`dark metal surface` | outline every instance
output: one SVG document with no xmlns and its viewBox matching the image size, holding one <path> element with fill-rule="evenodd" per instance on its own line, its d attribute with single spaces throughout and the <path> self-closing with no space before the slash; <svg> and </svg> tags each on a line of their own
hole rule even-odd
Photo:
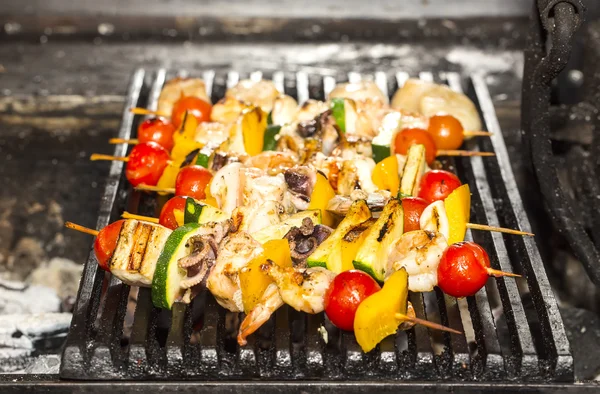
<svg viewBox="0 0 600 394">
<path fill-rule="evenodd" d="M 598 246 L 587 231 L 582 215 L 575 211 L 577 204 L 574 198 L 560 181 L 557 171 L 558 164 L 553 153 L 550 130 L 551 114 L 550 110 L 552 83 L 568 62 L 572 47 L 573 36 L 583 20 L 584 8 L 581 1 L 576 0 L 560 2 L 556 1 L 540 0 L 538 5 L 541 16 L 536 12 L 532 12 L 531 29 L 525 56 L 525 68 L 523 86 L 522 115 L 523 137 L 542 196 L 557 230 L 567 239 L 575 254 L 582 263 L 592 282 L 600 287 L 600 252 Z M 592 166 L 587 166 L 586 171 L 587 194 L 595 199 L 600 186 L 596 169 Z M 597 130 L 593 138 L 598 141 Z M 592 232 L 596 233 L 596 228 L 591 228 Z M 598 206 L 597 201 L 593 206 Z"/>
<path fill-rule="evenodd" d="M 327 381 L 370 381 L 384 379 L 391 382 L 412 381 L 495 381 L 544 382 L 573 380 L 573 365 L 562 323 L 534 241 L 519 237 L 477 233 L 474 238 L 488 250 L 494 267 L 523 274 L 525 279 L 492 279 L 476 296 L 459 301 L 436 292 L 410 296 L 418 316 L 449 325 L 466 333 L 463 338 L 437 333 L 418 327 L 385 340 L 375 351 L 363 355 L 351 334 L 338 332 L 322 315 L 303 315 L 285 307 L 278 311 L 268 324 L 251 338 L 247 347 L 239 348 L 232 333 L 237 330 L 238 315 L 219 308 L 209 294 L 198 297 L 187 307 L 179 305 L 171 312 L 157 310 L 151 305 L 149 289 L 139 289 L 130 337 L 124 334 L 125 307 L 130 288 L 113 279 L 105 278 L 91 254 L 86 265 L 73 322 L 62 360 L 61 377 L 66 379 L 121 380 L 153 379 L 218 381 L 259 378 L 265 381 L 290 381 L 320 379 Z M 467 87 L 467 92 L 480 107 L 487 129 L 494 131 L 494 139 L 471 142 L 471 148 L 496 151 L 497 159 L 463 158 L 445 163 L 456 167 L 460 176 L 473 187 L 473 221 L 529 230 L 489 93 L 481 75 L 464 80 L 456 73 L 435 74 L 423 72 L 419 77 L 449 83 L 456 91 Z M 315 74 L 274 72 L 263 75 L 273 79 L 280 89 L 302 101 L 310 97 L 324 99 L 336 80 L 362 78 L 358 73 L 323 77 Z M 140 195 L 132 194 L 127 202 L 128 187 L 122 176 L 112 173 L 104 210 L 98 225 L 104 225 L 125 204 L 134 211 Z M 147 76 L 142 87 L 143 71 L 135 73 L 125 108 L 135 105 L 152 105 L 166 76 L 162 70 L 157 73 L 151 87 Z M 235 72 L 224 73 L 217 70 L 199 73 L 206 81 L 213 100 L 223 97 L 225 89 L 248 75 Z M 391 93 L 409 77 L 404 73 L 376 72 L 372 77 L 385 92 Z M 125 112 L 120 137 L 127 138 L 132 130 L 131 115 Z M 328 329 L 329 342 L 325 344 L 317 330 L 322 324 Z M 196 334 L 191 327 L 199 313 L 203 325 Z M 523 304 L 522 297 L 535 299 L 530 311 Z M 504 322 L 491 312 L 498 308 L 503 311 Z M 253 72 L 250 78 L 260 78 L 263 73 Z M 112 210 L 107 207 L 112 200 L 116 201 Z M 536 321 L 527 318 L 529 312 Z"/>
</svg>

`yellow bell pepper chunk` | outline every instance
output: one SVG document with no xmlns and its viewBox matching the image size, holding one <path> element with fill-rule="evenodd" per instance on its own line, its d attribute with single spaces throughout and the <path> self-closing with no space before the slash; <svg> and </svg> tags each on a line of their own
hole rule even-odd
<svg viewBox="0 0 600 394">
<path fill-rule="evenodd" d="M 372 182 L 381 190 L 389 190 L 393 196 L 397 195 L 399 189 L 400 181 L 398 173 L 398 161 L 395 154 L 392 155 L 379 162 L 375 167 L 372 174 Z"/>
<path fill-rule="evenodd" d="M 444 205 L 448 219 L 449 227 L 449 233 L 448 244 L 450 245 L 464 240 L 468 223 L 470 219 L 470 212 L 471 196 L 470 189 L 468 184 L 464 184 L 454 190 L 444 201 Z"/>
<path fill-rule="evenodd" d="M 386 280 L 382 289 L 368 297 L 360 304 L 355 315 L 354 328 L 355 336 L 358 343 L 364 352 L 368 352 L 375 348 L 379 342 L 388 336 L 396 333 L 399 326 L 402 321 L 396 317 L 397 312 L 406 315 L 408 303 L 408 276 L 404 268 L 395 272 Z"/>
<path fill-rule="evenodd" d="M 334 216 L 326 210 L 329 201 L 336 195 L 334 190 L 325 176 L 321 173 L 317 173 L 317 180 L 310 199 L 308 210 L 319 209 L 321 212 L 322 223 L 330 227 L 334 226 L 335 222 Z"/>
<path fill-rule="evenodd" d="M 244 113 L 242 120 L 242 129 L 244 145 L 244 148 L 247 154 L 251 156 L 257 155 L 263 151 L 264 139 L 264 135 L 267 125 L 267 114 L 258 107 L 256 107 L 251 110 Z"/>
<path fill-rule="evenodd" d="M 259 303 L 266 289 L 273 281 L 267 274 L 260 270 L 260 266 L 270 260 L 281 267 L 292 267 L 292 262 L 289 244 L 287 239 L 277 239 L 266 242 L 263 246 L 264 253 L 252 260 L 248 265 L 241 270 L 239 274 L 240 286 L 242 294 L 242 301 L 244 308 L 244 312 L 249 313 Z"/>
<path fill-rule="evenodd" d="M 177 175 L 179 172 L 182 161 L 178 161 L 172 160 L 164 170 L 157 184 L 157 187 L 166 189 L 170 189 L 175 188 Z M 165 195 L 169 193 L 159 192 L 160 195 Z"/>
<path fill-rule="evenodd" d="M 359 249 L 367 237 L 369 232 L 368 229 L 375 221 L 375 219 L 370 219 L 351 229 L 343 238 L 341 247 L 342 251 L 342 271 L 345 271 L 354 269 L 353 260 L 354 260 Z"/>
<path fill-rule="evenodd" d="M 173 211 L 173 215 L 178 225 L 181 226 L 184 224 L 184 219 L 185 213 L 184 215 L 184 210 L 178 209 L 174 209 Z"/>
<path fill-rule="evenodd" d="M 205 199 L 201 201 L 216 208 L 219 208 L 218 204 L 216 200 L 212 195 L 210 192 L 210 188 L 211 182 L 209 182 L 206 187 L 205 190 Z"/>
</svg>

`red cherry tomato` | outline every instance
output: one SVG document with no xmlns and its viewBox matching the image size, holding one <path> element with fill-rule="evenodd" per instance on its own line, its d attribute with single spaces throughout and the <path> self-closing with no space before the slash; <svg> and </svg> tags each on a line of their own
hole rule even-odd
<svg viewBox="0 0 600 394">
<path fill-rule="evenodd" d="M 404 214 L 404 232 L 414 231 L 420 229 L 420 218 L 424 210 L 429 203 L 422 198 L 418 197 L 406 197 L 402 199 L 402 203 Z"/>
<path fill-rule="evenodd" d="M 438 285 L 443 292 L 454 297 L 464 297 L 473 295 L 484 286 L 487 280 L 490 263 L 489 257 L 485 250 L 478 244 L 471 242 L 460 242 L 451 245 L 447 248 L 442 256 L 438 269 Z"/>
<path fill-rule="evenodd" d="M 157 184 L 164 170 L 167 166 L 170 159 L 168 151 L 164 148 L 155 142 L 138 143 L 131 151 L 126 167 L 126 176 L 129 181 L 134 187 L 143 184 L 154 186 Z"/>
<path fill-rule="evenodd" d="M 353 330 L 356 311 L 360 303 L 369 296 L 381 289 L 378 283 L 370 276 L 362 271 L 354 270 L 350 270 L 338 274 L 331 283 L 325 294 L 324 300 L 325 312 L 332 323 L 338 328 L 349 331 Z"/>
<path fill-rule="evenodd" d="M 211 104 L 199 98 L 191 96 L 183 96 L 174 105 L 171 116 L 171 120 L 176 128 L 180 126 L 184 115 L 186 111 L 197 119 L 198 123 L 210 121 L 210 116 L 212 108 Z"/>
<path fill-rule="evenodd" d="M 409 129 L 404 129 L 397 133 L 394 142 L 394 153 L 406 155 L 410 146 L 417 144 L 421 144 L 425 146 L 426 154 L 425 152 L 427 164 L 431 164 L 435 160 L 437 149 L 433 138 L 426 130 L 418 128 L 407 128 Z"/>
<path fill-rule="evenodd" d="M 173 138 L 173 134 L 175 131 L 175 126 L 169 121 L 163 118 L 153 118 L 142 121 L 138 128 L 138 141 L 141 143 L 150 142 L 152 141 L 157 143 L 168 151 L 172 150 L 174 143 Z"/>
<path fill-rule="evenodd" d="M 440 200 L 444 200 L 450 193 L 461 185 L 461 183 L 457 176 L 450 172 L 442 170 L 433 170 L 426 173 L 421 179 L 418 197 L 422 198 L 429 203 Z"/>
<path fill-rule="evenodd" d="M 184 167 L 179 171 L 176 180 L 175 194 L 189 196 L 199 200 L 205 199 L 206 195 L 205 191 L 206 187 L 213 177 L 210 171 L 203 167 L 198 165 L 193 165 Z"/>
<path fill-rule="evenodd" d="M 118 239 L 124 220 L 122 219 L 108 225 L 101 230 L 100 231 L 97 236 L 94 243 L 94 251 L 100 267 L 106 271 L 110 271 L 109 266 L 109 261 L 116 247 Z"/>
<path fill-rule="evenodd" d="M 161 211 L 159 218 L 159 224 L 160 224 L 170 229 L 174 230 L 181 225 L 177 221 L 177 216 L 183 217 L 184 213 L 187 196 L 175 196 L 167 201 L 164 205 Z"/>
<path fill-rule="evenodd" d="M 464 138 L 463 127 L 460 121 L 451 115 L 437 115 L 430 118 L 429 122 L 428 131 L 433 138 L 437 149 L 444 150 L 453 150 L 457 149 L 462 145 Z"/>
</svg>

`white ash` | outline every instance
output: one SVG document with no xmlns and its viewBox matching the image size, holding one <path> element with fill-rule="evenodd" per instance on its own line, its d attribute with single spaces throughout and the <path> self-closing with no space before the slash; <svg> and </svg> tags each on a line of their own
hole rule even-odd
<svg viewBox="0 0 600 394">
<path fill-rule="evenodd" d="M 83 269 L 83 265 L 77 264 L 71 260 L 57 257 L 52 259 L 48 262 L 43 263 L 30 274 L 26 280 L 33 285 L 39 285 L 54 289 L 60 299 L 76 296 Z"/>
<path fill-rule="evenodd" d="M 44 286 L 28 285 L 18 282 L 11 282 L 0 279 L 0 315 L 15 314 L 31 314 L 53 312 L 57 312 L 60 310 L 61 300 L 53 289 Z"/>
</svg>

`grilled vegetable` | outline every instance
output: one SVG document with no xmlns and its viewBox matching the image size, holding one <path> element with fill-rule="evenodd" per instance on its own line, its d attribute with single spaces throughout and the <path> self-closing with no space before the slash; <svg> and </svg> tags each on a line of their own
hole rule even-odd
<svg viewBox="0 0 600 394">
<path fill-rule="evenodd" d="M 354 227 L 370 218 L 371 214 L 364 200 L 358 200 L 353 203 L 346 217 L 340 223 L 336 229 L 308 258 L 307 263 L 309 267 L 324 267 L 333 272 L 338 273 L 347 270 L 352 269 L 352 266 L 344 266 L 342 255 L 342 242 L 345 235 Z"/>
<path fill-rule="evenodd" d="M 374 279 L 364 272 L 356 270 L 349 270 L 341 273 L 334 278 L 329 287 L 325 295 L 325 312 L 332 323 L 337 327 L 344 330 L 349 331 L 353 331 L 356 311 L 361 302 L 374 293 L 381 289 L 379 285 Z"/>
<path fill-rule="evenodd" d="M 405 270 L 402 269 L 392 274 L 387 280 L 381 290 L 373 294 L 364 300 L 358 307 L 354 321 L 354 330 L 357 342 L 361 347 L 364 352 L 368 352 L 375 348 L 377 344 L 390 335 L 395 334 L 401 322 L 396 316 L 397 312 L 406 315 L 408 302 L 408 276 Z"/>
<path fill-rule="evenodd" d="M 266 289 L 273 281 L 260 267 L 269 260 L 281 267 L 292 267 L 292 261 L 290 251 L 290 246 L 287 239 L 277 239 L 268 241 L 263 245 L 264 251 L 260 256 L 254 259 L 245 267 L 239 272 L 240 287 L 242 295 L 242 300 L 245 312 L 248 313 L 259 303 Z"/>
<path fill-rule="evenodd" d="M 246 153 L 251 156 L 256 155 L 263 151 L 264 143 L 264 138 L 267 125 L 266 121 L 267 115 L 264 111 L 257 107 L 245 113 L 241 119 L 244 147 Z"/>
<path fill-rule="evenodd" d="M 434 170 L 426 173 L 420 181 L 419 191 L 418 196 L 429 202 L 429 203 L 447 198 L 449 194 L 461 185 L 461 183 L 457 176 L 450 172 L 442 170 Z"/>
<path fill-rule="evenodd" d="M 160 145 L 168 151 L 170 151 L 173 147 L 173 135 L 175 131 L 175 126 L 168 120 L 158 117 L 147 119 L 138 125 L 137 136 L 139 143 L 143 143 L 153 141 Z"/>
<path fill-rule="evenodd" d="M 403 209 L 400 201 L 396 199 L 392 199 L 386 205 L 377 221 L 372 225 L 353 262 L 355 268 L 366 272 L 379 282 L 383 282 L 385 274 L 385 270 L 390 249 L 392 245 L 403 233 Z"/>
<path fill-rule="evenodd" d="M 160 225 L 136 220 L 125 220 L 121 229 L 115 250 L 109 264 L 111 273 L 127 284 L 137 286 L 151 286 L 159 256 L 172 231 Z"/>
<path fill-rule="evenodd" d="M 182 96 L 174 105 L 172 110 L 171 119 L 176 128 L 180 125 L 186 112 L 190 115 L 196 118 L 198 123 L 210 121 L 210 117 L 212 106 L 209 102 L 194 96 Z"/>
<path fill-rule="evenodd" d="M 388 157 L 392 154 L 391 149 L 391 145 L 395 135 L 397 133 L 399 125 L 401 121 L 401 114 L 398 112 L 392 112 L 384 117 L 378 134 L 372 141 L 372 149 L 373 159 L 377 163 Z"/>
<path fill-rule="evenodd" d="M 175 229 L 168 237 L 156 264 L 156 268 L 152 282 L 152 301 L 155 307 L 166 309 L 171 309 L 173 303 L 183 296 L 183 290 L 180 285 L 181 281 L 187 276 L 186 270 L 179 267 L 178 262 L 180 259 L 191 254 L 191 245 L 189 239 L 196 235 L 205 234 L 207 230 L 201 225 L 197 223 L 189 223 Z"/>
<path fill-rule="evenodd" d="M 449 223 L 445 208 L 444 201 L 437 201 L 428 205 L 423 211 L 419 220 L 420 229 L 428 232 L 441 233 L 447 240 L 449 237 Z"/>
<path fill-rule="evenodd" d="M 342 239 L 342 267 L 353 267 L 353 262 L 360 247 L 366 238 L 369 232 L 369 229 L 376 221 L 375 217 L 370 219 L 351 228 Z"/>
<path fill-rule="evenodd" d="M 125 173 L 128 180 L 133 187 L 143 184 L 153 186 L 157 184 L 169 162 L 169 155 L 168 151 L 156 142 L 147 142 L 138 144 L 131 151 L 126 167 Z"/>
<path fill-rule="evenodd" d="M 269 226 L 250 235 L 260 243 L 265 243 L 270 240 L 279 239 L 283 238 L 293 227 L 301 227 L 304 218 L 310 218 L 314 225 L 321 224 L 321 214 L 319 210 L 309 210 L 296 213 L 285 220 L 277 224 Z"/>
<path fill-rule="evenodd" d="M 372 173 L 372 182 L 381 190 L 389 190 L 394 196 L 398 194 L 400 180 L 399 171 L 399 162 L 398 155 L 392 155 L 377 163 Z"/>
<path fill-rule="evenodd" d="M 419 190 L 419 186 L 422 178 L 427 169 L 427 164 L 425 158 L 425 147 L 422 145 L 416 144 L 418 145 L 412 145 L 408 150 L 406 162 L 403 170 L 400 184 L 399 197 L 417 196 Z"/>
<path fill-rule="evenodd" d="M 322 173 L 318 172 L 317 175 L 317 179 L 313 190 L 310 197 L 310 202 L 308 208 L 310 210 L 320 210 L 323 224 L 332 227 L 335 222 L 333 215 L 327 211 L 327 207 L 330 200 L 336 196 L 336 194 L 328 180 Z"/>
<path fill-rule="evenodd" d="M 190 197 L 186 197 L 186 201 L 184 215 L 184 223 L 197 223 L 202 224 L 210 222 L 217 222 L 228 219 L 229 215 L 209 205 L 205 204 Z"/>
<path fill-rule="evenodd" d="M 276 150 L 277 140 L 276 138 L 279 133 L 281 129 L 281 125 L 269 125 L 265 131 L 263 141 L 263 151 L 272 151 Z"/>
<path fill-rule="evenodd" d="M 345 102 L 345 98 L 332 98 L 331 101 L 331 108 L 333 117 L 341 132 L 344 133 L 346 132 L 346 119 Z"/>
<path fill-rule="evenodd" d="M 119 220 L 106 226 L 98 232 L 94 244 L 94 251 L 100 267 L 106 271 L 110 271 L 109 266 L 109 261 L 112 256 L 117 245 L 117 243 L 122 226 L 125 220 Z"/>
<path fill-rule="evenodd" d="M 404 212 L 404 233 L 421 229 L 420 222 L 420 218 L 423 212 L 428 205 L 427 201 L 421 198 L 417 197 L 405 197 L 401 199 Z"/>
<path fill-rule="evenodd" d="M 159 223 L 164 226 L 172 230 L 174 230 L 178 227 L 184 224 L 184 215 L 187 197 L 183 196 L 175 196 L 167 201 L 162 208 L 159 218 Z"/>
<path fill-rule="evenodd" d="M 455 189 L 444 201 L 444 206 L 448 222 L 448 244 L 450 245 L 464 240 L 468 223 L 470 219 L 470 203 L 471 197 L 468 183 Z"/>
<path fill-rule="evenodd" d="M 424 147 L 425 157 L 427 164 L 432 164 L 436 157 L 437 149 L 433 138 L 426 130 L 419 128 L 406 128 L 397 133 L 394 139 L 394 152 L 398 154 L 406 154 L 413 145 L 421 145 Z"/>
<path fill-rule="evenodd" d="M 175 189 L 175 195 L 188 196 L 200 200 L 204 199 L 206 196 L 205 189 L 212 179 L 212 175 L 210 171 L 203 167 L 198 165 L 192 165 L 181 168 L 176 178 Z"/>
</svg>

